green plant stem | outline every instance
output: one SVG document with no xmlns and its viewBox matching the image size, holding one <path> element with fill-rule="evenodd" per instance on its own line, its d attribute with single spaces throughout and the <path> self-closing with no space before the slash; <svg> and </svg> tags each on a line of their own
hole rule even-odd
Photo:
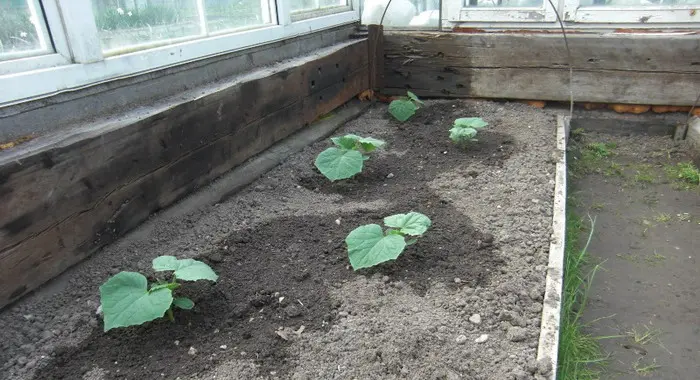
<svg viewBox="0 0 700 380">
<path fill-rule="evenodd" d="M 167 312 L 168 320 L 169 318 L 170 322 L 174 322 L 175 321 L 173 312 L 172 307 L 168 309 Z"/>
</svg>

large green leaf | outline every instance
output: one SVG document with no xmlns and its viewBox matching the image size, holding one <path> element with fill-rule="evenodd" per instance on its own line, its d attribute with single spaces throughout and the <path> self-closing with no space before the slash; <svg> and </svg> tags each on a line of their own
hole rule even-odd
<svg viewBox="0 0 700 380">
<path fill-rule="evenodd" d="M 172 292 L 167 287 L 149 291 L 146 277 L 139 273 L 133 272 L 121 272 L 111 278 L 100 287 L 101 304 L 104 315 L 104 332 L 113 328 L 137 325 L 162 317 L 170 307 L 173 301 Z"/>
<path fill-rule="evenodd" d="M 217 281 L 218 277 L 214 271 L 206 263 L 192 259 L 178 259 L 173 256 L 166 256 L 168 255 L 158 257 L 153 260 L 153 269 L 156 271 L 173 271 L 177 279 L 188 281 L 206 280 Z"/>
<path fill-rule="evenodd" d="M 473 117 L 468 118 L 459 118 L 455 120 L 454 125 L 456 127 L 468 128 L 479 129 L 487 126 L 489 124 L 482 119 L 483 118 Z"/>
<path fill-rule="evenodd" d="M 398 99 L 392 101 L 389 106 L 389 111 L 391 115 L 401 122 L 403 122 L 407 120 L 415 114 L 417 107 L 413 101 L 406 99 Z"/>
<path fill-rule="evenodd" d="M 385 225 L 389 227 L 398 228 L 401 233 L 413 236 L 419 236 L 426 232 L 431 225 L 431 220 L 426 216 L 417 212 L 410 212 L 406 214 L 398 214 L 386 217 L 384 220 Z"/>
<path fill-rule="evenodd" d="M 315 165 L 323 175 L 332 181 L 349 178 L 362 171 L 363 165 L 365 158 L 358 150 L 346 150 L 332 147 L 325 150 L 318 155 L 315 161 Z"/>
<path fill-rule="evenodd" d="M 346 238 L 346 243 L 348 247 L 348 254 L 350 262 L 354 270 L 370 267 L 383 262 L 396 259 L 402 252 L 406 245 L 404 238 L 400 235 L 392 234 L 385 236 L 380 226 L 375 224 L 371 224 L 358 227 L 349 234 Z"/>
<path fill-rule="evenodd" d="M 453 127 L 450 131 L 450 139 L 455 142 L 464 142 L 473 140 L 477 134 L 477 130 L 472 128 L 464 127 Z"/>
</svg>

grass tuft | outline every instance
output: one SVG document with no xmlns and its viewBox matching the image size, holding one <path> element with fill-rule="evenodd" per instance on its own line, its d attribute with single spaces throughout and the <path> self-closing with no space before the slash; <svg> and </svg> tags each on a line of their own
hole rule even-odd
<svg viewBox="0 0 700 380">
<path fill-rule="evenodd" d="M 562 321 L 560 335 L 558 379 L 565 380 L 590 380 L 599 379 L 606 359 L 596 338 L 583 331 L 582 315 L 587 302 L 590 285 L 596 273 L 600 268 L 600 264 L 595 265 L 590 269 L 585 269 L 588 257 L 587 251 L 594 229 L 595 223 L 592 219 L 587 241 L 583 249 L 579 249 L 579 235 L 584 229 L 583 220 L 568 209 L 566 219 L 565 263 L 564 274 L 564 289 L 562 309 Z"/>
<path fill-rule="evenodd" d="M 681 162 L 674 166 L 668 166 L 665 168 L 668 177 L 672 180 L 677 181 L 680 188 L 687 190 L 700 185 L 700 170 L 692 162 Z"/>
</svg>

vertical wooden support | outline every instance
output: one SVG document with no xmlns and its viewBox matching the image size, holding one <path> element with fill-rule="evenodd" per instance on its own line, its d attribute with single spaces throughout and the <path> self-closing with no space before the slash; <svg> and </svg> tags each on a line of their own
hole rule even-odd
<svg viewBox="0 0 700 380">
<path fill-rule="evenodd" d="M 383 26 L 374 24 L 372 25 L 368 25 L 368 52 L 369 74 L 369 79 L 370 89 L 380 92 L 384 86 L 384 43 Z"/>
</svg>

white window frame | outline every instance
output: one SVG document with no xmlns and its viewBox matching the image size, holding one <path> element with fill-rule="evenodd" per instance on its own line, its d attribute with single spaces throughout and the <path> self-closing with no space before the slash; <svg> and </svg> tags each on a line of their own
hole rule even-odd
<svg viewBox="0 0 700 380">
<path fill-rule="evenodd" d="M 64 36 L 63 26 L 58 8 L 56 4 L 55 0 L 46 0 L 43 5 L 46 22 L 43 28 L 47 29 L 46 42 L 47 46 L 44 54 L 30 56 L 14 59 L 0 61 L 0 76 L 15 73 L 21 71 L 34 70 L 63 65 L 71 63 L 70 52 Z M 33 0 L 34 6 L 40 7 L 38 0 Z"/>
<path fill-rule="evenodd" d="M 554 0 L 554 4 L 567 28 L 582 29 L 597 29 L 608 30 L 616 28 L 629 28 L 632 23 L 637 28 L 682 28 L 695 27 L 700 24 L 700 7 L 695 5 L 659 6 L 592 6 L 580 7 L 580 0 Z M 559 28 L 556 18 L 556 12 L 547 0 L 543 0 L 543 7 L 533 8 L 514 8 L 504 7 L 482 8 L 464 6 L 464 0 L 442 0 L 442 13 L 441 28 L 448 30 L 457 26 L 490 29 L 534 28 L 541 29 Z"/>
<path fill-rule="evenodd" d="M 677 23 L 700 23 L 700 5 L 649 6 L 594 6 L 579 7 L 579 0 L 564 0 L 564 12 L 567 21 L 581 23 L 604 23 L 608 22 L 613 23 L 654 24 Z"/>
<path fill-rule="evenodd" d="M 552 8 L 547 0 L 543 0 L 543 4 L 539 7 L 471 7 L 465 6 L 465 0 L 442 0 L 442 12 L 443 22 L 456 23 L 504 22 L 521 23 L 531 23 L 556 22 L 556 11 Z"/>
<path fill-rule="evenodd" d="M 54 95 L 62 92 L 74 90 L 105 82 L 137 75 L 205 58 L 228 53 L 250 47 L 281 40 L 359 21 L 359 0 L 349 0 L 348 5 L 336 13 L 294 21 L 289 6 L 291 0 L 271 0 L 271 19 L 275 24 L 247 30 L 228 32 L 203 38 L 193 39 L 120 55 L 109 55 L 102 52 L 90 0 L 42 0 L 56 53 L 0 62 L 0 107 Z"/>
<path fill-rule="evenodd" d="M 339 5 L 320 8 L 320 0 L 314 0 L 314 7 L 310 9 L 304 9 L 291 12 L 291 18 L 294 22 L 312 18 L 319 17 L 336 13 L 352 10 L 352 5 L 350 0 L 346 0 L 344 5 Z"/>
</svg>

